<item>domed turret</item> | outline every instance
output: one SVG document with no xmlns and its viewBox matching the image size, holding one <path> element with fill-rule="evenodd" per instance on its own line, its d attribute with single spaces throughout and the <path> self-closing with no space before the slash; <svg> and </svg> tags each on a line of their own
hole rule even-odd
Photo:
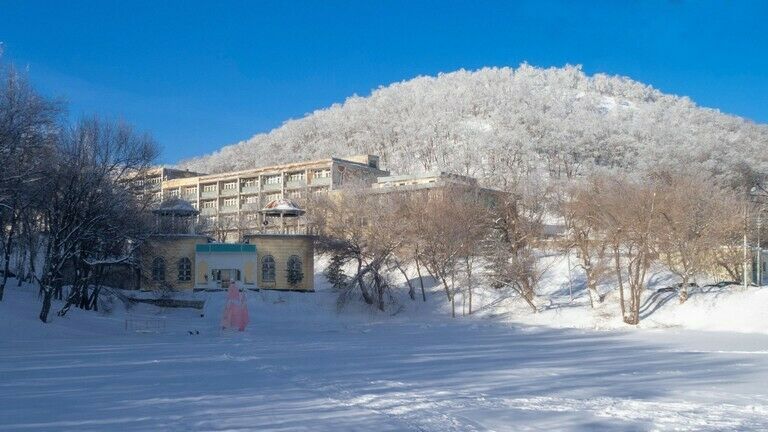
<svg viewBox="0 0 768 432">
<path fill-rule="evenodd" d="M 305 213 L 305 210 L 301 209 L 296 202 L 286 198 L 279 198 L 268 203 L 260 212 L 265 217 L 263 222 L 265 226 L 269 224 L 267 217 L 279 218 L 280 222 L 280 232 L 285 233 L 285 218 L 297 218 L 301 216 Z"/>
</svg>

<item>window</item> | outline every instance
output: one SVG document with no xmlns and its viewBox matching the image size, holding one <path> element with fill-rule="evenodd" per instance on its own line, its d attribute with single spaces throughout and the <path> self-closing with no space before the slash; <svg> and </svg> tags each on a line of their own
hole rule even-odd
<svg viewBox="0 0 768 432">
<path fill-rule="evenodd" d="M 170 197 L 179 197 L 179 190 L 177 189 L 173 189 L 168 191 Z"/>
<path fill-rule="evenodd" d="M 296 172 L 292 173 L 288 173 L 288 180 L 289 182 L 293 182 L 304 181 L 305 179 L 305 173 L 303 172 Z"/>
<path fill-rule="evenodd" d="M 191 261 L 188 257 L 184 257 L 179 260 L 178 265 L 178 281 L 190 281 L 192 272 L 191 267 Z"/>
<path fill-rule="evenodd" d="M 245 188 L 252 188 L 256 186 L 256 180 L 254 179 L 247 179 L 242 182 L 242 186 Z"/>
<path fill-rule="evenodd" d="M 287 266 L 287 280 L 290 286 L 294 286 L 298 284 L 303 280 L 303 276 L 301 259 L 297 255 L 293 255 L 288 259 Z"/>
<path fill-rule="evenodd" d="M 197 194 L 197 187 L 188 187 L 186 188 L 185 189 L 185 194 L 188 195 L 193 195 Z"/>
<path fill-rule="evenodd" d="M 265 197 L 265 202 L 269 203 L 269 202 L 282 198 L 282 194 L 278 193 L 273 193 L 271 194 L 266 194 Z"/>
<path fill-rule="evenodd" d="M 303 195 L 301 191 L 293 191 L 288 193 L 288 197 L 292 199 L 301 199 Z"/>
<path fill-rule="evenodd" d="M 317 169 L 319 170 L 314 170 L 313 175 L 314 178 L 327 178 L 331 177 L 331 170 L 329 169 Z"/>
<path fill-rule="evenodd" d="M 270 255 L 265 255 L 262 260 L 262 282 L 275 282 L 275 262 L 274 258 Z"/>
<path fill-rule="evenodd" d="M 272 175 L 270 176 L 265 176 L 264 179 L 264 184 L 271 185 L 280 184 L 281 182 L 281 176 L 279 175 Z"/>
<path fill-rule="evenodd" d="M 237 198 L 229 198 L 223 200 L 223 205 L 226 207 L 236 207 L 237 205 Z"/>
<path fill-rule="evenodd" d="M 259 201 L 259 197 L 255 195 L 253 196 L 248 196 L 244 198 L 244 203 L 249 204 L 257 204 Z"/>
<path fill-rule="evenodd" d="M 216 207 L 216 202 L 214 201 L 203 201 L 202 204 L 202 208 L 207 209 L 211 209 Z"/>
<path fill-rule="evenodd" d="M 163 257 L 155 257 L 152 263 L 152 281 L 165 281 L 165 263 Z"/>
<path fill-rule="evenodd" d="M 228 183 L 224 183 L 223 185 L 223 189 L 226 190 L 236 190 L 237 188 L 237 183 L 235 182 L 230 182 Z"/>
<path fill-rule="evenodd" d="M 217 190 L 215 184 L 210 184 L 208 185 L 204 185 L 203 188 L 203 192 L 214 192 Z"/>
</svg>

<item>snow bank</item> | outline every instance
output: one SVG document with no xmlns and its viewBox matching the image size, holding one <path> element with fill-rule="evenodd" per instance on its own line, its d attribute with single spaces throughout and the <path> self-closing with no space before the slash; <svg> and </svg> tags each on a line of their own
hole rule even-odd
<svg viewBox="0 0 768 432">
<path fill-rule="evenodd" d="M 539 311 L 535 313 L 514 295 L 503 296 L 488 290 L 480 290 L 476 295 L 480 304 L 496 303 L 493 307 L 482 311 L 482 315 L 501 319 L 510 322 L 559 328 L 595 329 L 595 330 L 680 328 L 694 330 L 768 334 L 768 287 L 750 287 L 746 290 L 737 285 L 722 287 L 707 286 L 689 289 L 690 298 L 683 304 L 679 304 L 677 292 L 656 292 L 660 288 L 672 285 L 678 281 L 662 268 L 652 269 L 647 281 L 647 289 L 642 298 L 641 307 L 641 323 L 637 326 L 629 326 L 622 321 L 618 296 L 610 280 L 601 287 L 601 293 L 606 295 L 604 302 L 593 309 L 590 305 L 583 275 L 575 266 L 575 260 L 571 261 L 570 284 L 567 257 L 555 255 L 545 259 L 547 273 L 540 287 Z"/>
</svg>

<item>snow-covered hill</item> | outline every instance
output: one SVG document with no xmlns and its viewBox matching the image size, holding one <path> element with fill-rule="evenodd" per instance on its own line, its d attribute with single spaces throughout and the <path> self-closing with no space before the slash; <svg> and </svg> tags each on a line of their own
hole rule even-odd
<svg viewBox="0 0 768 432">
<path fill-rule="evenodd" d="M 399 173 L 438 169 L 480 177 L 487 184 L 498 185 L 531 172 L 546 172 L 557 178 L 585 172 L 596 166 L 633 171 L 664 164 L 698 165 L 716 174 L 728 176 L 736 167 L 768 170 L 768 154 L 763 151 L 768 142 L 768 127 L 698 106 L 687 98 L 664 94 L 654 88 L 624 77 L 601 75 L 587 76 L 577 67 L 541 69 L 524 64 L 517 68 L 487 68 L 475 71 L 462 70 L 433 77 L 423 76 L 377 89 L 366 97 L 352 96 L 343 103 L 312 113 L 301 119 L 287 121 L 283 126 L 222 149 L 213 154 L 181 162 L 181 166 L 204 172 L 218 172 L 275 163 L 360 153 L 379 154 L 386 168 Z"/>
</svg>

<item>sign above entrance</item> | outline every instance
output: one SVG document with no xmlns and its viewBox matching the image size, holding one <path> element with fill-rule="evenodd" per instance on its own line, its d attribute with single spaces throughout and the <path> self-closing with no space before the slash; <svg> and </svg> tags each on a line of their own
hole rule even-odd
<svg viewBox="0 0 768 432">
<path fill-rule="evenodd" d="M 233 244 L 223 243 L 210 243 L 208 244 L 197 244 L 195 251 L 198 253 L 204 253 L 208 252 L 215 253 L 229 252 L 238 253 L 256 253 L 256 245 L 237 243 Z"/>
</svg>

